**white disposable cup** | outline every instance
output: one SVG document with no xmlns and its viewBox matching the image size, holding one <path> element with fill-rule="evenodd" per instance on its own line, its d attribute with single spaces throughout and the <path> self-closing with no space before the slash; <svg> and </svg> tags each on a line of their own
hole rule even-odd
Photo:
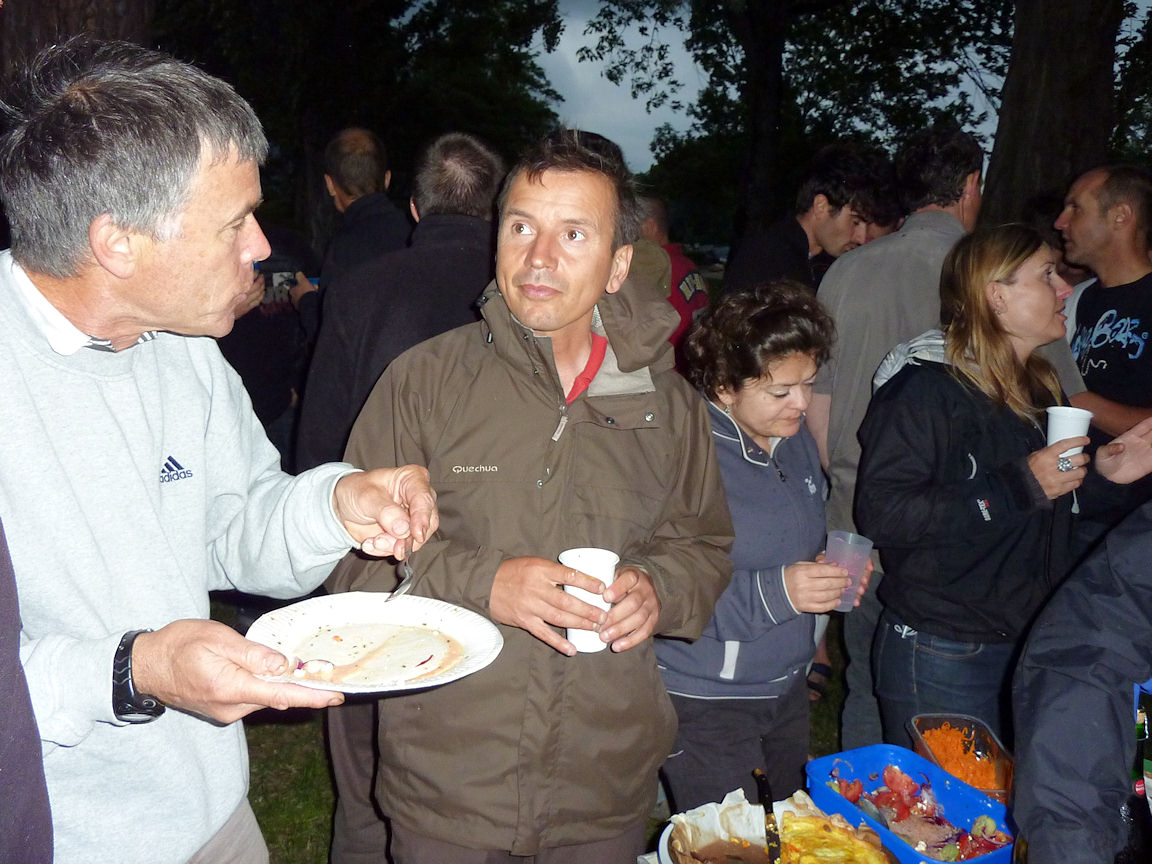
<svg viewBox="0 0 1152 864">
<path fill-rule="evenodd" d="M 1093 413 L 1086 410 L 1068 406 L 1055 406 L 1047 408 L 1047 444 L 1051 445 L 1061 440 L 1087 435 Z M 1080 453 L 1084 447 L 1074 447 L 1060 454 L 1062 457 Z"/>
<path fill-rule="evenodd" d="M 586 574 L 600 580 L 606 588 L 614 582 L 615 571 L 620 559 L 616 553 L 610 550 L 592 547 L 584 547 L 566 550 L 559 555 L 559 562 L 566 567 Z M 576 628 L 567 628 L 566 638 L 582 653 L 589 653 L 601 651 L 607 647 L 607 643 L 601 641 L 599 633 L 592 630 Z M 602 596 L 571 585 L 565 585 L 563 590 L 584 602 L 607 611 L 611 607 Z"/>
<path fill-rule="evenodd" d="M 861 579 L 866 570 L 873 544 L 870 539 L 847 531 L 834 531 L 828 532 L 825 557 L 825 562 L 839 566 L 847 570 L 850 578 L 850 584 L 842 595 L 840 604 L 835 609 L 840 612 L 849 612 L 853 609 Z"/>
</svg>

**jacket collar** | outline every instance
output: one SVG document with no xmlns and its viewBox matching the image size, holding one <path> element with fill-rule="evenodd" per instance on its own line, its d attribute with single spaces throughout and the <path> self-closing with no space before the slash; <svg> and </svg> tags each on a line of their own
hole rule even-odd
<svg viewBox="0 0 1152 864">
<path fill-rule="evenodd" d="M 679 323 L 679 315 L 667 300 L 671 282 L 669 257 L 657 244 L 639 240 L 634 247 L 633 261 L 628 277 L 618 292 L 602 296 L 593 313 L 593 329 L 608 339 L 608 349 L 603 363 L 587 392 L 590 397 L 654 392 L 653 375 L 673 367 L 673 353 L 668 338 Z M 529 374 L 539 374 L 542 365 L 554 381 L 556 377 L 550 339 L 537 336 L 512 315 L 496 283 L 488 285 L 479 301 L 488 336 L 499 356 Z"/>
<path fill-rule="evenodd" d="M 762 467 L 773 463 L 775 455 L 788 439 L 778 438 L 773 453 L 766 452 L 760 445 L 747 435 L 731 415 L 725 412 L 709 400 L 705 399 L 709 412 L 714 436 L 738 446 L 743 460 Z"/>
</svg>

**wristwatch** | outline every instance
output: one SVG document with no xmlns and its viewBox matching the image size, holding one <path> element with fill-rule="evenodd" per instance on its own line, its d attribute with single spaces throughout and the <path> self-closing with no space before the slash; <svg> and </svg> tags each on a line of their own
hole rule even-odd
<svg viewBox="0 0 1152 864">
<path fill-rule="evenodd" d="M 114 715 L 119 721 L 134 724 L 147 723 L 155 719 L 165 712 L 165 705 L 154 696 L 140 693 L 135 689 L 132 676 L 132 650 L 135 640 L 141 633 L 152 632 L 151 630 L 143 629 L 126 632 L 120 642 L 114 655 L 112 674 L 112 704 Z"/>
</svg>

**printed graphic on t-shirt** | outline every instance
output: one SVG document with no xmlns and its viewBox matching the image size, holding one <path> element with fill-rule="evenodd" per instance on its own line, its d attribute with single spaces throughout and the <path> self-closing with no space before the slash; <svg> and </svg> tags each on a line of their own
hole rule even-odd
<svg viewBox="0 0 1152 864">
<path fill-rule="evenodd" d="M 1071 345 L 1083 375 L 1087 375 L 1092 369 L 1107 369 L 1107 360 L 1092 356 L 1094 352 L 1100 349 L 1118 350 L 1130 360 L 1137 360 L 1142 356 L 1149 334 L 1137 316 L 1121 316 L 1116 309 L 1109 309 L 1099 317 L 1093 326 L 1079 326 Z"/>
<path fill-rule="evenodd" d="M 690 302 L 692 298 L 698 295 L 707 293 L 707 288 L 705 280 L 699 271 L 692 271 L 685 276 L 680 282 L 678 288 L 680 294 L 686 304 Z"/>
</svg>

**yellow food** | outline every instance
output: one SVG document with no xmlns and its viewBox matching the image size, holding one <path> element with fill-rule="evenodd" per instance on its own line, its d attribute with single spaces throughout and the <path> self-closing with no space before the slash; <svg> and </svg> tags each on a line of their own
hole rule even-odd
<svg viewBox="0 0 1152 864">
<path fill-rule="evenodd" d="M 827 818 L 814 816 L 799 816 L 785 812 L 782 817 L 779 829 L 781 848 L 780 864 L 889 864 L 889 859 L 879 846 L 879 838 L 872 832 L 863 833 L 853 829 L 841 819 L 837 820 L 839 824 Z"/>
</svg>

